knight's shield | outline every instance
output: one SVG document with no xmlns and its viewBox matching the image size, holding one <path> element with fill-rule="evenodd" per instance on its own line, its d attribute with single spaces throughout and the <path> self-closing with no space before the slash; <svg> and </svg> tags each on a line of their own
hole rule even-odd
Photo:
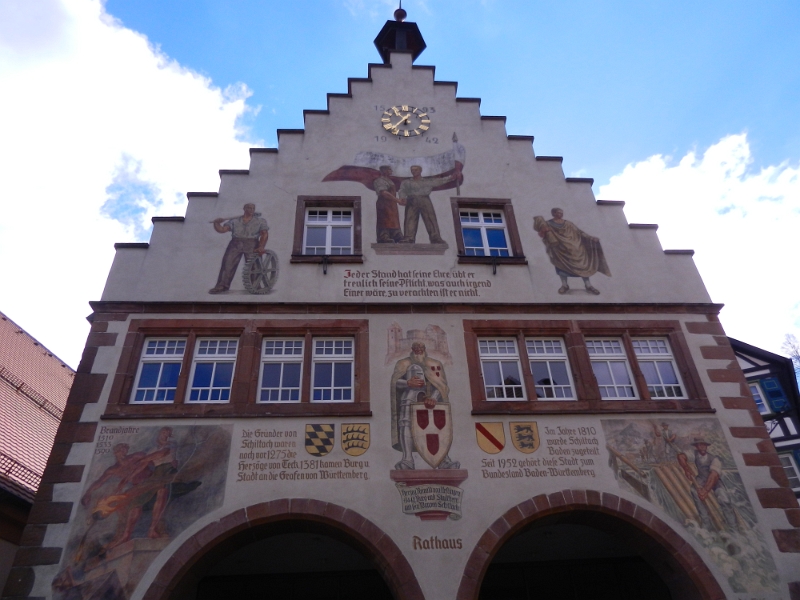
<svg viewBox="0 0 800 600">
<path fill-rule="evenodd" d="M 412 403 L 412 435 L 416 450 L 423 460 L 433 468 L 437 468 L 449 452 L 452 441 L 452 423 L 450 405 L 446 403 L 437 403 L 433 409 L 426 408 L 424 403 Z"/>
</svg>

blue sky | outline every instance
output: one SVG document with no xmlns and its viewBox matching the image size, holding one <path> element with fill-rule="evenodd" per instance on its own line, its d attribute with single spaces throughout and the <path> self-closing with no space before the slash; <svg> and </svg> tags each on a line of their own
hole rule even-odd
<svg viewBox="0 0 800 600">
<path fill-rule="evenodd" d="M 417 22 L 429 46 L 416 63 L 437 66 L 437 79 L 459 82 L 458 95 L 482 98 L 482 114 L 507 115 L 509 132 L 536 136 L 537 153 L 564 155 L 566 171 L 582 173 L 603 184 L 624 165 L 655 153 L 684 153 L 695 146 L 706 147 L 726 135 L 746 131 L 757 160 L 753 167 L 800 158 L 800 2 L 599 1 L 429 0 L 422 2 L 405 0 L 409 19 Z M 325 1 L 271 2 L 252 0 L 109 0 L 106 9 L 129 27 L 142 32 L 183 65 L 208 75 L 219 87 L 243 81 L 254 92 L 248 103 L 264 107 L 251 122 L 253 133 L 269 145 L 276 145 L 276 128 L 302 128 L 302 108 L 325 108 L 325 93 L 346 91 L 346 77 L 366 77 L 366 62 L 380 62 L 372 42 L 384 21 L 391 16 L 394 3 Z"/>
<path fill-rule="evenodd" d="M 247 168 L 250 145 L 276 146 L 276 128 L 303 128 L 302 110 L 325 108 L 327 92 L 347 92 L 347 77 L 366 77 L 368 63 L 380 61 L 372 40 L 397 5 L 385 0 L 191 0 L 0 0 L 0 173 L 4 186 L 0 250 L 5 282 L 0 287 L 0 309 L 71 365 L 76 367 L 88 328 L 89 301 L 99 299 L 114 255 L 113 242 L 148 240 L 151 216 L 184 214 L 186 191 L 216 191 L 219 168 Z M 657 223 L 664 248 L 695 248 L 695 261 L 714 301 L 726 304 L 721 320 L 730 336 L 778 352 L 785 332 L 800 335 L 800 286 L 793 275 L 800 216 L 800 5 L 797 1 L 628 1 L 404 0 L 410 21 L 417 22 L 429 46 L 416 63 L 436 66 L 436 79 L 459 82 L 458 96 L 481 98 L 483 115 L 506 115 L 509 134 L 534 135 L 537 155 L 563 155 L 566 176 L 594 177 L 597 198 L 625 200 L 628 221 Z M 37 214 L 33 244 L 29 222 Z"/>
</svg>

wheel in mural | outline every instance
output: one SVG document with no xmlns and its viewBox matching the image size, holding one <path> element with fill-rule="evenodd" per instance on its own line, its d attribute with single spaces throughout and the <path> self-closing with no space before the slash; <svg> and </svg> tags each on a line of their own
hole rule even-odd
<svg viewBox="0 0 800 600">
<path fill-rule="evenodd" d="M 267 249 L 263 255 L 259 255 L 255 252 L 247 257 L 242 273 L 243 284 L 246 290 L 252 294 L 264 294 L 269 293 L 277 281 L 279 269 L 278 262 L 278 258 L 275 252 Z"/>
</svg>

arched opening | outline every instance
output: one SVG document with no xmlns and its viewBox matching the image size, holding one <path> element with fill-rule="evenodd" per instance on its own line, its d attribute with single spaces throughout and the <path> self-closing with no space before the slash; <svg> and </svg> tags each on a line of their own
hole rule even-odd
<svg viewBox="0 0 800 600">
<path fill-rule="evenodd" d="M 478 600 L 526 600 L 543 597 L 552 600 L 571 600 L 580 598 L 626 600 L 720 600 L 725 597 L 719 585 L 698 554 L 664 522 L 648 511 L 614 495 L 582 490 L 567 490 L 546 496 L 538 496 L 509 510 L 486 530 L 470 556 L 460 585 L 459 598 Z"/>
<path fill-rule="evenodd" d="M 187 600 L 263 600 L 265 590 L 269 590 L 269 598 L 276 600 L 316 600 L 320 598 L 366 600 L 393 600 L 392 594 L 376 565 L 359 547 L 336 531 L 321 525 L 300 521 L 286 521 L 277 526 L 266 526 L 251 531 L 256 540 L 242 545 L 235 550 L 211 561 L 205 561 L 201 577 L 197 582 L 195 594 L 187 596 Z"/>
<path fill-rule="evenodd" d="M 489 565 L 480 588 L 479 600 L 531 600 L 544 597 L 550 600 L 573 600 L 589 598 L 593 600 L 684 600 L 671 594 L 668 586 L 642 554 L 642 549 L 635 546 L 617 532 L 609 533 L 595 526 L 590 518 L 583 524 L 577 514 L 564 515 L 537 520 L 508 540 L 499 550 Z"/>
<path fill-rule="evenodd" d="M 272 502 L 239 511 L 201 530 L 184 543 L 165 564 L 145 595 L 145 600 L 244 600 L 269 598 L 273 600 L 316 600 L 320 598 L 358 600 L 408 600 L 421 598 L 421 591 L 410 567 L 395 544 L 373 524 L 354 512 L 328 503 L 301 499 Z"/>
</svg>

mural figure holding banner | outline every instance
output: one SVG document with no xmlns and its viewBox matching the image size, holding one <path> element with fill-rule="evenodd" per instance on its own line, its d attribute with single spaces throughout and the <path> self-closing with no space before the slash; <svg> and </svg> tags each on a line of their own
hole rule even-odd
<svg viewBox="0 0 800 600">
<path fill-rule="evenodd" d="M 466 151 L 454 133 L 452 149 L 435 155 L 410 157 L 400 157 L 384 153 L 367 151 L 357 153 L 352 164 L 344 165 L 326 175 L 322 182 L 341 181 L 358 182 L 377 193 L 376 212 L 377 244 L 404 242 L 408 244 L 415 244 L 419 218 L 423 219 L 431 244 L 446 244 L 441 237 L 435 212 L 430 199 L 430 192 L 455 188 L 458 195 L 464 178 L 462 173 L 466 158 Z M 401 233 L 397 205 L 405 205 L 404 227 Z"/>
<path fill-rule="evenodd" d="M 209 294 L 218 294 L 228 291 L 238 266 L 242 257 L 246 257 L 255 253 L 260 256 L 266 253 L 265 245 L 268 239 L 269 227 L 266 220 L 256 213 L 254 204 L 250 203 L 243 205 L 244 212 L 242 216 L 228 219 L 222 218 L 217 218 L 211 221 L 216 232 L 222 233 L 232 232 L 232 237 L 224 253 L 217 282 L 214 288 L 209 290 Z"/>
<path fill-rule="evenodd" d="M 582 277 L 586 292 L 599 296 L 600 291 L 593 287 L 589 278 L 597 272 L 611 276 L 599 239 L 584 232 L 571 222 L 563 218 L 564 212 L 559 208 L 552 208 L 551 213 L 553 218 L 547 221 L 541 216 L 534 217 L 534 229 L 542 239 L 545 245 L 547 254 L 561 280 L 562 284 L 558 291 L 559 294 L 566 294 L 570 289 L 568 282 L 568 277 Z"/>
<path fill-rule="evenodd" d="M 373 181 L 373 189 L 377 192 L 376 209 L 376 243 L 395 243 L 403 241 L 403 232 L 401 228 L 398 209 L 398 205 L 406 205 L 406 201 L 397 197 L 397 189 L 392 177 L 392 168 L 387 165 L 382 165 L 379 170 L 381 175 Z"/>
<path fill-rule="evenodd" d="M 410 356 L 397 361 L 391 381 L 390 388 L 392 407 L 392 437 L 393 447 L 403 453 L 402 459 L 394 466 L 398 470 L 414 470 L 415 466 L 412 452 L 416 450 L 432 467 L 440 469 L 460 469 L 460 463 L 449 458 L 448 452 L 452 439 L 452 424 L 449 408 L 449 390 L 443 364 L 427 355 L 425 344 L 417 342 L 412 345 Z M 435 448 L 420 447 L 415 443 L 412 422 L 423 421 L 423 429 L 427 429 L 429 419 L 416 418 L 417 409 L 434 412 L 434 426 L 439 432 L 434 443 Z M 442 418 L 446 422 L 439 422 Z"/>
<path fill-rule="evenodd" d="M 418 165 L 411 165 L 412 178 L 403 181 L 398 192 L 399 197 L 407 202 L 404 218 L 404 236 L 401 242 L 408 243 L 415 243 L 418 225 L 421 216 L 431 244 L 441 244 L 445 242 L 441 237 L 437 219 L 433 205 L 430 198 L 430 193 L 436 188 L 457 180 L 460 176 L 460 166 L 456 164 L 456 172 L 446 177 L 422 177 L 422 167 Z"/>
</svg>

